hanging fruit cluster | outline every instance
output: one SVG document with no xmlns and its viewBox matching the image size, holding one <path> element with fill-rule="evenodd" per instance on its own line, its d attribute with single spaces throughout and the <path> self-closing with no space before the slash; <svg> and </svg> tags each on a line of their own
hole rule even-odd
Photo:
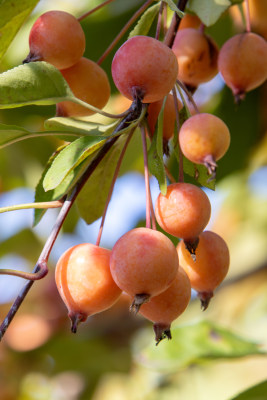
<svg viewBox="0 0 267 400">
<path fill-rule="evenodd" d="M 24 61 L 25 65 L 39 61 L 51 64 L 60 72 L 63 84 L 70 90 L 63 101 L 61 95 L 56 102 L 56 117 L 74 117 L 89 116 L 96 112 L 118 119 L 110 134 L 94 135 L 89 138 L 91 142 L 84 135 L 83 154 L 73 168 L 80 168 L 75 182 L 71 182 L 59 200 L 64 201 L 66 194 L 71 206 L 97 167 L 116 144 L 121 140 L 123 147 L 116 163 L 108 195 L 103 209 L 101 226 L 96 244 L 84 243 L 68 249 L 60 258 L 56 267 L 56 281 L 59 292 L 67 308 L 72 324 L 72 331 L 76 332 L 78 323 L 93 315 L 109 308 L 118 300 L 122 292 L 127 293 L 132 300 L 131 310 L 142 315 L 153 322 L 157 344 L 164 337 L 171 338 L 170 325 L 186 308 L 191 298 L 191 287 L 198 293 L 203 309 L 206 309 L 215 290 L 226 276 L 230 263 L 229 250 L 223 238 L 213 232 L 205 230 L 211 216 L 211 206 L 208 196 L 196 183 L 200 170 L 207 185 L 216 179 L 217 161 L 223 157 L 230 145 L 230 133 L 225 123 L 219 117 L 206 113 L 200 113 L 193 99 L 193 94 L 200 84 L 211 80 L 219 71 L 238 102 L 242 100 L 247 92 L 261 85 L 267 79 L 267 43 L 262 37 L 249 31 L 233 36 L 220 49 L 213 39 L 205 33 L 205 26 L 197 17 L 186 14 L 179 27 L 182 12 L 178 10 L 165 36 L 161 34 L 161 11 L 155 38 L 140 34 L 130 37 L 116 52 L 111 65 L 111 71 L 114 83 L 121 94 L 131 101 L 129 109 L 120 115 L 115 116 L 101 111 L 110 98 L 110 85 L 105 71 L 100 66 L 104 56 L 97 63 L 84 57 L 85 37 L 79 21 L 70 14 L 60 11 L 50 11 L 40 16 L 34 24 L 29 37 L 30 53 Z M 121 237 L 110 251 L 99 246 L 107 208 L 125 151 L 134 132 L 141 132 L 144 156 L 146 191 L 146 227 L 132 229 Z M 178 182 L 170 174 L 165 165 L 165 159 L 174 150 L 179 161 L 179 177 Z M 184 182 L 183 173 L 183 157 L 194 164 L 196 184 Z M 156 200 L 154 213 L 149 186 L 149 172 L 158 179 L 161 192 Z M 180 240 L 177 248 L 165 234 L 157 230 L 157 223 L 168 234 Z M 63 210 L 64 205 L 58 226 L 61 227 L 67 212 Z M 68 152 L 74 142 L 70 142 L 60 153 Z M 39 266 L 47 261 L 47 256 L 39 259 Z M 56 165 L 57 153 L 52 160 L 51 168 Z M 159 7 L 167 7 L 166 2 L 158 2 Z M 151 142 L 150 148 L 147 153 L 147 142 Z M 189 104 L 184 98 L 184 94 L 189 98 Z M 171 183 L 167 185 L 166 174 Z"/>
</svg>

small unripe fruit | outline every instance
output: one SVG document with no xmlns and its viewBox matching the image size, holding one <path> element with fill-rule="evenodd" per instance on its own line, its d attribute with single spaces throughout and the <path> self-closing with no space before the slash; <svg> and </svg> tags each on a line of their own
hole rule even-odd
<svg viewBox="0 0 267 400">
<path fill-rule="evenodd" d="M 24 62 L 39 61 L 45 61 L 53 65 L 59 69 L 68 68 L 76 63 L 83 55 L 85 48 L 85 35 L 79 22 L 75 17 L 68 13 L 63 11 L 48 11 L 40 16 L 36 21 L 33 26 L 30 33 L 29 39 L 30 53 Z"/>
<path fill-rule="evenodd" d="M 72 332 L 76 332 L 78 323 L 86 320 L 88 316 L 98 313 L 107 309 L 113 305 L 119 298 L 121 291 L 114 281 L 111 275 L 109 265 L 111 251 L 88 243 L 84 243 L 70 248 L 60 258 L 56 267 L 56 283 L 60 294 L 69 312 L 69 316 L 72 322 Z"/>
<path fill-rule="evenodd" d="M 261 85 L 267 78 L 267 42 L 260 36 L 251 32 L 247 32 L 233 36 L 226 42 L 225 42 L 219 53 L 218 68 L 223 77 L 227 86 L 230 87 L 237 101 L 244 98 L 245 93 Z"/>
<path fill-rule="evenodd" d="M 185 183 L 175 183 L 168 186 L 166 195 L 159 194 L 155 206 L 155 213 L 157 221 L 163 230 L 174 236 L 188 240 L 188 241 L 198 237 L 198 236 L 205 228 L 210 218 L 211 210 L 211 206 L 208 197 L 203 190 L 193 184 Z"/>
<path fill-rule="evenodd" d="M 213 296 L 213 292 L 223 280 L 227 274 L 230 262 L 230 258 L 228 246 L 221 236 L 211 231 L 206 231 L 199 235 L 199 243 L 195 253 L 196 257 L 195 262 L 192 258 L 191 255 L 186 248 L 183 241 L 180 242 L 177 248 L 180 262 L 180 264 L 184 269 L 190 280 L 192 288 L 197 291 L 202 303 L 202 307 L 206 309 L 209 303 L 210 298 Z"/>
<path fill-rule="evenodd" d="M 140 305 L 151 297 L 157 295 L 167 289 L 174 279 L 176 275 L 179 264 L 177 254 L 175 254 L 175 247 L 168 237 L 160 232 L 147 228 L 135 228 L 125 234 L 117 241 L 112 250 L 110 264 L 111 273 L 116 284 L 124 291 L 128 294 L 136 297 L 133 307 L 134 310 L 138 311 Z"/>
<path fill-rule="evenodd" d="M 191 287 L 189 279 L 182 267 L 179 267 L 175 278 L 171 285 L 162 293 L 152 298 L 148 303 L 144 304 L 140 310 L 140 313 L 145 317 L 154 323 L 155 338 L 157 344 L 166 337 L 171 340 L 170 326 L 172 322 L 182 314 L 186 308 L 191 298 Z"/>
<path fill-rule="evenodd" d="M 108 101 L 110 96 L 110 87 L 107 75 L 103 69 L 98 64 L 91 60 L 83 57 L 76 64 L 69 68 L 60 71 L 76 97 L 93 106 L 102 109 Z M 68 101 L 57 103 L 57 115 L 60 116 L 70 117 L 81 116 L 88 116 L 94 114 L 94 112 L 78 104 Z"/>
<path fill-rule="evenodd" d="M 114 82 L 118 89 L 123 95 L 132 100 L 138 95 L 144 103 L 154 102 L 160 100 L 169 93 L 175 84 L 178 71 L 178 67 L 176 57 L 171 49 L 161 42 L 151 37 L 143 36 L 134 36 L 126 41 L 118 50 L 113 58 L 112 67 L 112 74 Z"/>
<path fill-rule="evenodd" d="M 197 114 L 184 121 L 179 134 L 179 141 L 182 153 L 192 162 L 198 164 L 204 164 L 208 169 L 210 174 L 214 173 L 216 169 L 216 161 L 220 159 L 225 154 L 229 147 L 230 143 L 230 133 L 228 128 L 224 122 L 219 118 L 211 114 L 205 113 Z"/>
<path fill-rule="evenodd" d="M 191 28 L 178 30 L 172 48 L 177 58 L 179 69 L 178 78 L 187 85 L 192 87 L 196 87 L 200 84 L 211 80 L 218 72 L 217 64 L 218 52 L 219 52 L 218 47 L 214 40 L 199 30 Z"/>
</svg>

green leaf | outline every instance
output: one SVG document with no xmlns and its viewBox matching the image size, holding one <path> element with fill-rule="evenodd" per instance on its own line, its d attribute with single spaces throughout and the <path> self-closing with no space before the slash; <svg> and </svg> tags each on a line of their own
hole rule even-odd
<svg viewBox="0 0 267 400">
<path fill-rule="evenodd" d="M 266 400 L 267 388 L 267 380 L 264 381 L 252 387 L 235 397 L 230 400 Z"/>
<path fill-rule="evenodd" d="M 43 186 L 43 181 L 47 173 L 50 168 L 53 161 L 62 150 L 66 146 L 62 146 L 51 156 L 49 160 L 36 187 L 35 192 L 35 202 L 45 202 L 57 200 L 61 199 L 65 195 L 71 190 L 86 168 L 91 161 L 90 157 L 86 159 L 68 174 L 62 182 L 53 190 L 45 192 Z M 33 225 L 36 226 L 40 221 L 43 216 L 47 210 L 45 209 L 34 209 L 34 221 Z"/>
<path fill-rule="evenodd" d="M 163 158 L 163 119 L 165 103 L 166 103 L 166 98 L 165 98 L 160 112 L 158 118 L 157 127 L 154 133 L 151 145 L 148 152 L 148 165 L 150 173 L 155 176 L 158 181 L 160 189 L 162 194 L 165 195 L 167 191 L 167 183 L 164 165 Z"/>
<path fill-rule="evenodd" d="M 89 225 L 102 216 L 106 202 L 110 187 L 121 151 L 127 137 L 123 136 L 122 135 L 112 147 L 100 163 L 84 186 L 77 198 L 76 202 L 81 216 Z"/>
<path fill-rule="evenodd" d="M 35 62 L 33 63 L 25 64 L 14 68 L 5 72 L 0 75 L 0 109 L 19 107 L 32 104 L 39 105 L 50 105 L 67 99 L 68 100 L 75 98 L 72 93 L 60 72 L 53 66 L 44 62 Z"/>
<path fill-rule="evenodd" d="M 182 18 L 183 18 L 184 14 L 185 13 L 178 9 L 178 8 L 175 3 L 171 0 L 162 0 L 166 2 L 172 11 L 176 12 L 179 17 Z"/>
<path fill-rule="evenodd" d="M 153 22 L 159 11 L 160 7 L 160 2 L 156 4 L 147 9 L 142 15 L 141 17 L 132 31 L 130 32 L 129 37 L 130 38 L 134 36 L 141 35 L 147 35 L 151 27 Z"/>
<path fill-rule="evenodd" d="M 162 341 L 157 347 L 152 343 L 141 351 L 136 348 L 136 357 L 139 362 L 153 368 L 170 372 L 177 371 L 177 369 L 186 367 L 201 362 L 205 360 L 235 358 L 253 355 L 266 354 L 260 350 L 259 345 L 246 339 L 240 337 L 231 331 L 224 328 L 212 322 L 206 321 L 202 321 L 187 325 L 180 326 L 172 329 L 172 341 Z M 138 339 L 135 344 L 138 345 Z"/>
<path fill-rule="evenodd" d="M 36 5 L 40 0 L 21 0 L 17 1 L 11 0 L 0 0 L 0 7 L 1 11 L 0 16 L 0 59 L 2 58 L 13 39 L 26 18 L 32 11 Z"/>
<path fill-rule="evenodd" d="M 56 134 L 53 132 L 47 132 L 43 131 L 39 132 L 32 132 L 22 127 L 17 126 L 13 125 L 0 124 L 0 149 L 7 146 L 15 143 L 22 140 L 46 136 L 53 136 Z M 65 140 L 69 139 L 73 140 L 80 136 L 78 133 L 73 132 L 67 135 L 65 132 L 55 132 L 61 139 Z"/>
<path fill-rule="evenodd" d="M 214 24 L 227 9 L 231 5 L 236 1 L 224 0 L 190 0 L 187 4 L 187 10 L 192 12 L 196 14 L 206 26 L 210 26 Z"/>
<path fill-rule="evenodd" d="M 80 164 L 83 160 L 96 151 L 105 143 L 105 139 L 101 137 L 94 137 L 84 136 L 77 139 L 64 148 L 55 158 L 52 163 L 44 178 L 43 183 L 44 190 L 48 191 L 56 188 L 70 172 Z"/>
</svg>

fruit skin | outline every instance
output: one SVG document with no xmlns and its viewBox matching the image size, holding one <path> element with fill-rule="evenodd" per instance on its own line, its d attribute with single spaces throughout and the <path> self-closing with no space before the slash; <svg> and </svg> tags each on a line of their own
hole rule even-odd
<svg viewBox="0 0 267 400">
<path fill-rule="evenodd" d="M 197 114 L 184 121 L 179 134 L 179 141 L 182 152 L 188 159 L 194 163 L 201 164 L 205 164 L 207 156 L 211 157 L 215 161 L 219 160 L 225 154 L 229 147 L 230 143 L 230 133 L 228 128 L 224 122 L 219 118 L 211 114 L 205 113 Z"/>
<path fill-rule="evenodd" d="M 181 21 L 179 25 L 179 30 L 190 28 L 198 29 L 202 23 L 198 16 L 191 14 L 185 14 Z"/>
<path fill-rule="evenodd" d="M 82 57 L 76 64 L 69 68 L 60 71 L 76 97 L 93 106 L 102 109 L 108 101 L 110 96 L 110 86 L 106 72 L 92 60 Z M 94 114 L 94 112 L 82 106 L 69 101 L 65 101 L 57 104 L 57 115 L 69 117 L 72 116 L 88 116 Z"/>
<path fill-rule="evenodd" d="M 112 74 L 115 85 L 121 93 L 133 101 L 136 89 L 144 104 L 160 100 L 167 95 L 174 85 L 177 77 L 178 70 L 178 66 L 176 58 L 172 50 L 161 42 L 151 37 L 143 36 L 136 36 L 129 39 L 119 48 L 114 57 L 112 63 Z"/>
<path fill-rule="evenodd" d="M 83 243 L 70 248 L 61 256 L 56 265 L 55 277 L 58 290 L 69 312 L 69 316 L 72 321 L 72 331 L 76 333 L 77 325 L 80 321 L 85 321 L 87 317 L 105 310 L 112 306 L 119 298 L 121 291 L 112 278 L 109 267 L 110 257 L 111 251 L 94 245 L 89 243 Z"/>
<path fill-rule="evenodd" d="M 83 55 L 85 48 L 85 35 L 79 22 L 75 17 L 68 13 L 63 11 L 48 11 L 40 16 L 36 21 L 33 26 L 30 33 L 29 39 L 30 53 L 26 62 L 35 61 L 46 61 L 53 65 L 59 69 L 67 68 L 75 64 Z"/>
<path fill-rule="evenodd" d="M 178 30 L 172 48 L 173 51 L 176 55 L 179 67 L 178 79 L 185 83 L 187 86 L 195 87 L 202 83 L 209 81 L 218 73 L 217 62 L 219 50 L 217 45 L 214 40 L 199 30 L 192 28 L 185 28 L 187 29 Z"/>
<path fill-rule="evenodd" d="M 175 247 L 168 237 L 160 232 L 147 228 L 135 228 L 122 236 L 116 243 L 113 248 L 111 253 L 110 266 L 112 276 L 117 285 L 128 294 L 132 296 L 141 294 L 145 294 L 151 297 L 157 295 L 167 289 L 167 288 L 175 278 L 179 264 L 177 253 L 175 255 Z"/>
<path fill-rule="evenodd" d="M 190 280 L 192 288 L 196 290 L 200 295 L 200 299 L 203 293 L 203 300 L 209 300 L 213 296 L 213 292 L 223 280 L 227 274 L 230 262 L 230 258 L 228 246 L 221 236 L 211 231 L 205 231 L 199 235 L 199 243 L 196 250 L 196 259 L 194 262 L 183 241 L 179 242 L 177 249 L 181 266 L 183 267 Z M 208 305 L 203 304 L 205 309 Z"/>
<path fill-rule="evenodd" d="M 219 70 L 227 86 L 230 87 L 234 95 L 238 100 L 243 98 L 245 93 L 254 89 L 262 84 L 267 78 L 267 42 L 260 36 L 251 32 L 245 32 L 247 33 L 238 34 L 229 39 L 222 47 L 219 54 L 218 65 Z"/>
<path fill-rule="evenodd" d="M 193 184 L 185 183 L 175 183 L 167 186 L 167 192 L 165 196 L 160 193 L 156 201 L 155 208 L 155 213 L 157 221 L 163 230 L 174 236 L 188 240 L 196 238 L 205 228 L 210 218 L 211 210 L 210 200 L 203 190 Z"/>
<path fill-rule="evenodd" d="M 170 93 L 167 97 L 164 110 L 163 117 L 163 139 L 168 140 L 172 138 L 174 134 L 176 115 L 173 97 Z M 156 126 L 158 117 L 162 107 L 163 99 L 156 102 L 150 103 L 147 110 L 148 114 L 147 120 L 149 125 L 150 131 L 153 137 Z M 178 98 L 178 110 L 182 109 L 182 104 Z"/>
<path fill-rule="evenodd" d="M 189 278 L 181 266 L 179 266 L 176 276 L 173 282 L 165 291 L 157 296 L 154 296 L 148 303 L 144 304 L 140 310 L 140 314 L 154 323 L 154 327 L 157 345 L 165 336 L 171 339 L 170 327 L 172 322 L 182 314 L 186 308 L 191 298 L 191 287 Z"/>
</svg>

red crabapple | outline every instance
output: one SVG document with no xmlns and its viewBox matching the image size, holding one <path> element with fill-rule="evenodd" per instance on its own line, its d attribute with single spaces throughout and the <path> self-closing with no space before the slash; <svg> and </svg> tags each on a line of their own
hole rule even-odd
<svg viewBox="0 0 267 400">
<path fill-rule="evenodd" d="M 179 266 L 176 276 L 173 282 L 164 292 L 152 298 L 148 303 L 144 304 L 140 310 L 140 313 L 146 318 L 154 322 L 154 327 L 156 343 L 157 344 L 166 337 L 171 340 L 170 326 L 172 322 L 182 314 L 186 308 L 190 300 L 191 294 L 191 287 L 189 279 L 183 268 Z"/>
<path fill-rule="evenodd" d="M 30 33 L 29 40 L 30 52 L 24 62 L 39 61 L 45 61 L 55 66 L 56 68 L 61 69 L 70 67 L 76 63 L 83 55 L 85 48 L 85 35 L 79 22 L 75 17 L 68 13 L 63 11 L 48 11 L 40 16 L 36 21 L 33 26 Z"/>
<path fill-rule="evenodd" d="M 76 332 L 78 323 L 86 320 L 88 316 L 98 313 L 107 309 L 113 305 L 119 298 L 121 291 L 114 281 L 111 275 L 109 265 L 111 251 L 94 245 L 89 243 L 84 243 L 70 248 L 61 256 L 57 263 L 55 276 L 58 289 L 63 301 L 68 308 L 69 316 L 72 322 L 72 332 Z"/>
<path fill-rule="evenodd" d="M 171 241 L 163 233 L 147 228 L 136 228 L 126 233 L 117 241 L 112 250 L 110 264 L 111 273 L 115 282 L 121 289 L 131 296 L 135 296 L 135 300 L 133 304 L 133 310 L 138 311 L 139 307 L 150 298 L 166 290 L 175 278 L 179 264 L 177 254 L 175 254 L 175 247 Z"/>
<path fill-rule="evenodd" d="M 76 97 L 93 106 L 102 109 L 106 104 L 110 96 L 110 87 L 107 75 L 103 69 L 95 62 L 83 57 L 76 64 L 69 68 L 60 71 Z M 94 112 L 78 104 L 68 101 L 57 103 L 57 115 L 66 117 L 77 116 L 88 116 L 94 114 Z"/>
<path fill-rule="evenodd" d="M 132 100 L 133 100 L 137 94 L 144 103 L 154 102 L 160 100 L 169 93 L 175 84 L 178 71 L 178 66 L 176 58 L 172 50 L 167 46 L 161 42 L 151 37 L 143 36 L 134 36 L 126 41 L 118 50 L 113 58 L 112 67 L 112 74 L 114 82 L 118 89 L 123 95 Z"/>
</svg>

